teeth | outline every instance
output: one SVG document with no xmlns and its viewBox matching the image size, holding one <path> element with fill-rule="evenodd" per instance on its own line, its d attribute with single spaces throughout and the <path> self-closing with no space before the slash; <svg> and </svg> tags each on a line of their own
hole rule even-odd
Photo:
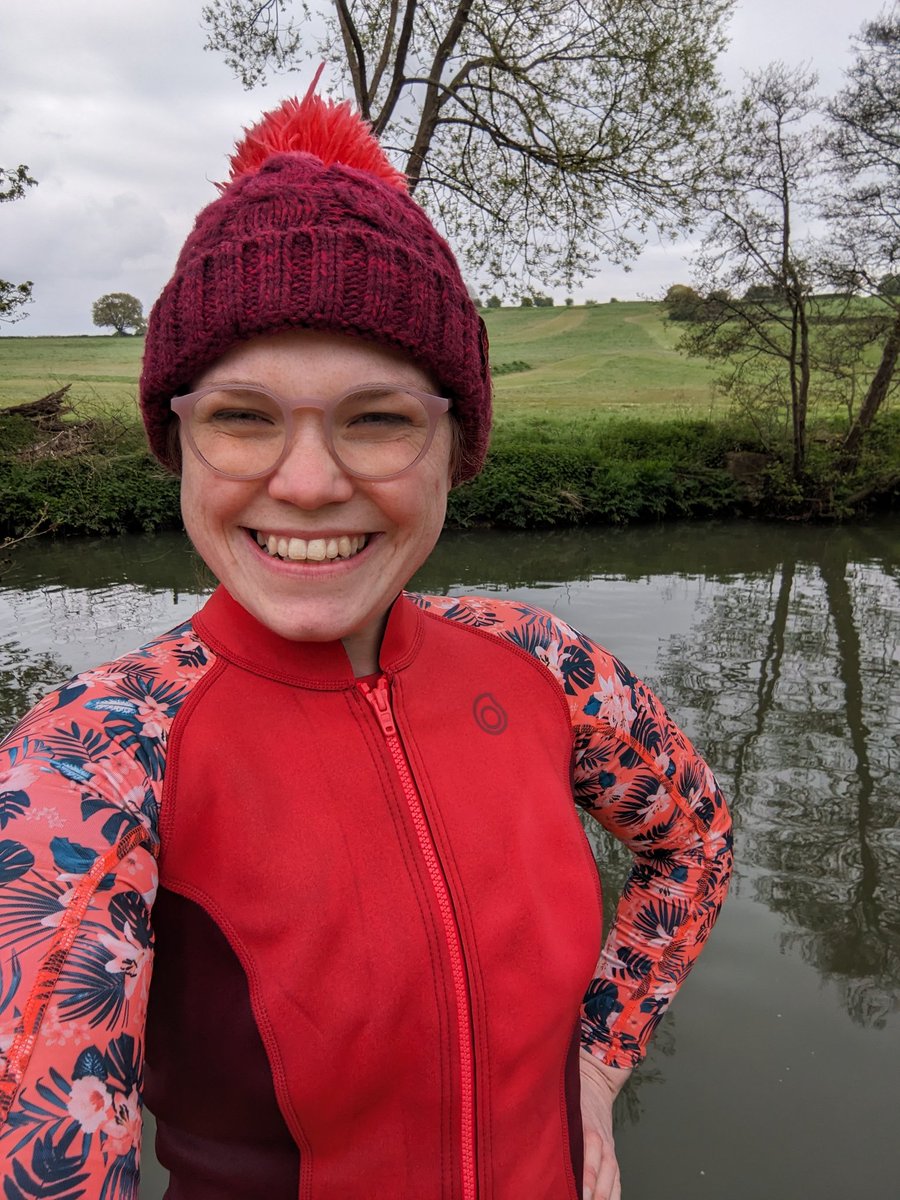
<svg viewBox="0 0 900 1200">
<path fill-rule="evenodd" d="M 264 534 L 258 531 L 255 534 L 257 543 L 272 556 L 293 561 L 304 561 L 319 562 L 341 558 L 346 559 L 359 552 L 366 544 L 366 535 L 349 536 L 343 535 L 339 538 L 321 538 L 308 540 L 301 538 L 287 538 Z"/>
</svg>

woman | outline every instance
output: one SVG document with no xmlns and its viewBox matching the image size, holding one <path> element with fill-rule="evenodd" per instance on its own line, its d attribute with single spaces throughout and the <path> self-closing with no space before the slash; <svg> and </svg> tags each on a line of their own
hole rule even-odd
<svg viewBox="0 0 900 1200">
<path fill-rule="evenodd" d="M 728 816 L 712 775 L 651 693 L 606 652 L 547 613 L 507 601 L 410 596 L 401 591 L 439 537 L 449 487 L 476 474 L 485 456 L 491 412 L 486 335 L 451 254 L 357 116 L 309 92 L 248 131 L 220 197 L 201 213 L 150 319 L 141 384 L 142 410 L 153 452 L 181 475 L 185 528 L 221 585 L 193 620 L 131 654 L 72 680 L 26 715 L 0 749 L 0 1030 L 5 1057 L 0 1122 L 6 1196 L 77 1195 L 107 1199 L 136 1194 L 142 1093 L 158 1119 L 158 1152 L 177 1198 L 571 1198 L 618 1198 L 611 1104 L 714 923 L 731 866 Z M 599 885 L 572 799 L 631 847 L 636 862 L 601 954 Z"/>
</svg>

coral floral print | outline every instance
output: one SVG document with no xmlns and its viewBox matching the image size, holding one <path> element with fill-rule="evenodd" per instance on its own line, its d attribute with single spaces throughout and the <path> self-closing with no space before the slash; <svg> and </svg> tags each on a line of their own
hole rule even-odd
<svg viewBox="0 0 900 1200">
<path fill-rule="evenodd" d="M 182 705 L 216 659 L 187 623 L 135 652 L 75 678 L 37 704 L 0 746 L 0 1157 L 5 1197 L 16 1200 L 39 1195 L 134 1200 L 139 1174 L 144 1027 L 153 949 L 150 913 L 157 885 L 158 817 L 169 730 Z M 583 1006 L 583 1045 L 607 1063 L 627 1067 L 640 1060 L 650 1034 L 702 948 L 724 897 L 731 864 L 730 823 L 713 775 L 649 690 L 608 653 L 549 614 L 522 604 L 481 599 L 412 596 L 429 613 L 500 638 L 544 664 L 566 696 L 573 727 L 575 801 L 632 850 L 635 861 Z"/>
</svg>

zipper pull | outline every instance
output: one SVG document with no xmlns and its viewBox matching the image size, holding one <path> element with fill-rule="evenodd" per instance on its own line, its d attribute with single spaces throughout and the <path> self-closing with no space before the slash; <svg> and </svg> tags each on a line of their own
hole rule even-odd
<svg viewBox="0 0 900 1200">
<path fill-rule="evenodd" d="M 389 695 L 389 684 L 386 676 L 382 676 L 375 687 L 363 682 L 359 685 L 365 697 L 371 706 L 374 712 L 385 737 L 396 737 L 397 731 L 393 719 Z"/>
</svg>

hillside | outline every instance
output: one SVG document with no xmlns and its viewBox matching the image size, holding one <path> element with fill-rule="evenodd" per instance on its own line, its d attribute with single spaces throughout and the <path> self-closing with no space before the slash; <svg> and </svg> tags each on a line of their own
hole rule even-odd
<svg viewBox="0 0 900 1200">
<path fill-rule="evenodd" d="M 647 302 L 624 302 L 587 307 L 484 310 L 490 338 L 492 363 L 497 367 L 496 392 L 498 414 L 573 415 L 589 409 L 601 414 L 643 416 L 709 415 L 712 399 L 709 371 L 702 364 L 685 360 L 673 350 L 679 331 L 663 323 L 658 305 Z M 134 410 L 143 339 L 101 335 L 85 337 L 0 337 L 0 406 L 36 399 L 66 383 L 72 383 L 71 398 L 87 408 L 123 407 Z M 528 369 L 505 373 L 507 364 L 526 364 Z"/>
</svg>

